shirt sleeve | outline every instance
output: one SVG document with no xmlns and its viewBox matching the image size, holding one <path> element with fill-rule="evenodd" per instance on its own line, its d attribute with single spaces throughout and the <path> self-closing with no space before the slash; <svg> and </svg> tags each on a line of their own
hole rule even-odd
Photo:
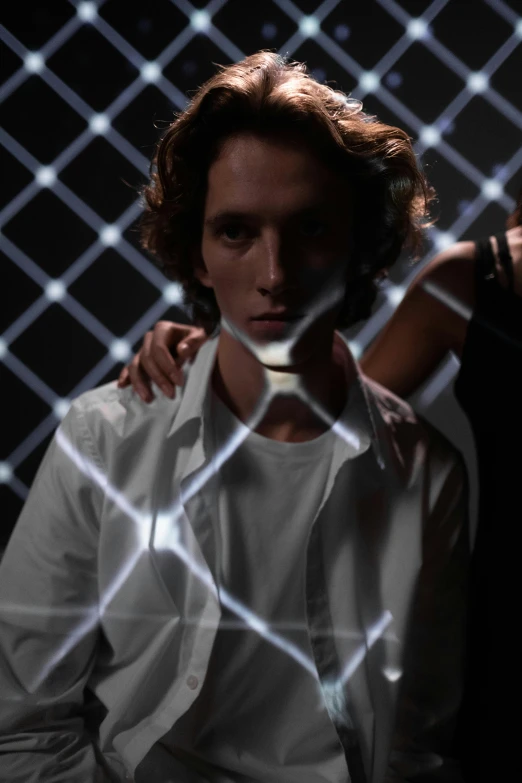
<svg viewBox="0 0 522 783">
<path fill-rule="evenodd" d="M 463 780 L 458 761 L 451 757 L 451 748 L 462 694 L 467 595 L 469 567 L 468 492 L 467 474 L 463 462 L 453 454 L 446 457 L 446 465 L 429 464 L 426 473 L 426 495 L 430 496 L 428 517 L 423 540 L 423 562 L 412 607 L 409 637 L 406 641 L 406 652 L 395 734 L 386 783 L 459 783 Z"/>
<path fill-rule="evenodd" d="M 85 686 L 94 663 L 98 632 L 97 556 L 98 528 L 104 496 L 99 477 L 101 470 L 82 412 L 81 403 L 75 402 L 59 427 L 46 453 L 0 565 L 0 780 L 11 783 L 97 783 L 121 779 L 108 769 L 88 734 L 82 716 Z"/>
</svg>

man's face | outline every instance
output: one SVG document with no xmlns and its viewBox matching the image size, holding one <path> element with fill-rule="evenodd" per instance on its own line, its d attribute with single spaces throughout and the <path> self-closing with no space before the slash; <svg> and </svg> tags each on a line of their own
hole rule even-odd
<svg viewBox="0 0 522 783">
<path fill-rule="evenodd" d="M 222 315 L 235 331 L 261 346 L 299 336 L 291 357 L 298 362 L 324 345 L 324 340 L 331 339 L 344 290 L 351 237 L 351 198 L 348 184 L 327 167 L 296 139 L 282 138 L 265 139 L 249 134 L 241 134 L 225 140 L 218 157 L 209 169 L 202 241 L 203 268 L 198 273 L 200 281 L 213 289 Z"/>
</svg>

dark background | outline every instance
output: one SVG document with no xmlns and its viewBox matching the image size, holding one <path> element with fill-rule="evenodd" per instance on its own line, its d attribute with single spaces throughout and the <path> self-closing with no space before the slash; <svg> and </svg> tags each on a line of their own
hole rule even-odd
<svg viewBox="0 0 522 783">
<path fill-rule="evenodd" d="M 200 0 L 107 0 L 103 2 L 4 2 L 2 6 L 2 100 L 0 219 L 2 250 L 0 356 L 4 397 L 0 463 L 1 538 L 7 539 L 50 438 L 70 400 L 87 389 L 117 377 L 122 361 L 158 318 L 187 319 L 176 305 L 180 295 L 141 251 L 135 226 L 141 210 L 136 189 L 145 181 L 156 138 L 195 89 L 214 72 L 213 63 L 226 64 L 266 47 L 305 61 L 316 77 L 362 99 L 367 111 L 410 132 L 440 198 L 437 227 L 430 232 L 420 267 L 442 248 L 461 238 L 476 238 L 502 229 L 521 183 L 522 73 L 522 3 L 518 0 L 324 0 Z M 453 399 L 450 385 L 459 364 L 451 356 L 412 402 L 463 449 L 474 472 L 469 430 Z M 349 334 L 356 354 L 365 348 L 390 316 L 415 270 L 405 257 L 392 273 L 392 285 L 380 293 L 371 321 Z"/>
</svg>

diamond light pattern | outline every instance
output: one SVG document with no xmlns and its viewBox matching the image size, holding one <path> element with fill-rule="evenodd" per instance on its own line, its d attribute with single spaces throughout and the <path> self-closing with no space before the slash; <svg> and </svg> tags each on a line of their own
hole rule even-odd
<svg viewBox="0 0 522 783">
<path fill-rule="evenodd" d="M 457 0 L 372 0 L 349 3 L 338 0 L 261 0 L 252 5 L 238 0 L 158 0 L 153 4 L 128 4 L 124 0 L 56 1 L 51 14 L 36 2 L 11 4 L 0 32 L 5 52 L 5 80 L 0 87 L 0 99 L 4 104 L 4 127 L 0 132 L 0 151 L 9 175 L 0 216 L 5 274 L 14 281 L 16 303 L 6 302 L 0 338 L 0 357 L 14 411 L 15 434 L 3 439 L 4 450 L 0 455 L 0 488 L 6 521 L 0 535 L 6 540 L 24 499 L 42 452 L 71 399 L 87 389 L 116 377 L 122 363 L 155 321 L 166 316 L 185 321 L 179 287 L 166 280 L 139 248 L 136 224 L 141 208 L 137 194 L 146 177 L 155 141 L 194 89 L 213 72 L 212 62 L 227 64 L 264 47 L 306 62 L 314 75 L 363 100 L 369 112 L 407 129 L 428 166 L 428 176 L 441 193 L 440 220 L 429 236 L 427 252 L 415 267 L 401 260 L 393 271 L 391 287 L 381 292 L 372 318 L 349 336 L 359 355 L 387 321 L 414 275 L 438 250 L 459 239 L 477 237 L 500 229 L 520 184 L 522 112 L 520 93 L 514 86 L 522 51 L 522 20 L 513 0 L 477 0 L 477 22 Z M 452 379 L 458 366 L 451 360 L 443 366 L 422 395 L 419 405 L 430 404 Z M 460 22 L 470 34 L 450 35 Z"/>
</svg>

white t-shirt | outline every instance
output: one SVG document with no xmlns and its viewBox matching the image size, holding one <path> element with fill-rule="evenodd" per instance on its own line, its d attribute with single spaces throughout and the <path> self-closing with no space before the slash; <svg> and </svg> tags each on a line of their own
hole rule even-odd
<svg viewBox="0 0 522 783">
<path fill-rule="evenodd" d="M 256 614 L 284 644 L 291 643 L 290 651 L 280 649 L 253 629 L 239 623 L 237 616 L 223 608 L 222 621 L 218 630 L 205 682 L 194 704 L 160 743 L 190 770 L 188 781 L 259 783 L 348 783 L 349 776 L 343 750 L 324 705 L 316 677 L 291 655 L 296 649 L 313 662 L 305 615 L 305 559 L 309 532 L 321 504 L 336 435 L 328 431 L 316 439 L 302 443 L 282 443 L 251 432 L 228 461 L 221 467 L 218 478 L 218 499 L 214 519 L 220 542 L 220 586 Z M 214 427 L 214 449 L 219 449 L 242 424 L 214 394 L 210 419 Z"/>
</svg>

